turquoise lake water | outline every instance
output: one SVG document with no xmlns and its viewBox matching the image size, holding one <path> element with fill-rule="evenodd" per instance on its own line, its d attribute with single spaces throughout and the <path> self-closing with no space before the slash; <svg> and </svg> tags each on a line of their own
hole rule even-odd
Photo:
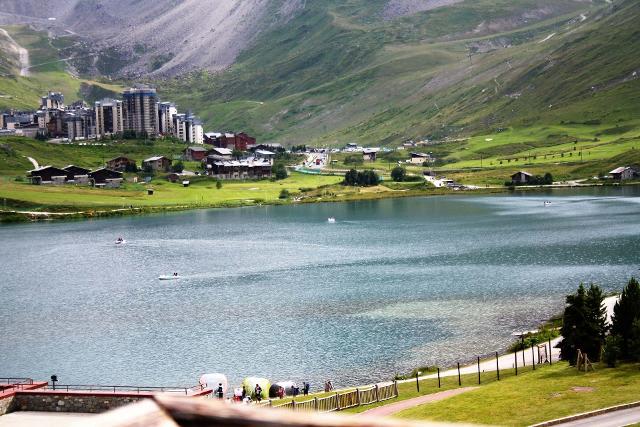
<svg viewBox="0 0 640 427">
<path fill-rule="evenodd" d="M 2 333 L 0 376 L 27 376 L 43 380 L 56 373 L 64 384 L 191 385 L 204 372 L 224 372 L 234 384 L 249 375 L 265 376 L 272 380 L 310 380 L 314 389 L 330 378 L 337 387 L 387 379 L 420 365 L 447 365 L 506 347 L 513 331 L 531 327 L 562 310 L 564 296 L 582 282 L 596 282 L 609 291 L 621 288 L 631 275 L 638 275 L 640 246 L 640 190 L 633 187 L 560 191 L 519 195 L 437 197 L 294 206 L 194 211 L 175 214 L 76 222 L 0 226 L 0 256 L 4 271 L 0 284 L 0 329 Z M 158 276 L 177 272 L 184 277 L 178 281 L 158 281 Z M 129 243 L 120 247 L 113 244 L 117 236 L 124 236 Z M 326 223 L 329 216 L 337 218 L 335 224 Z"/>
</svg>

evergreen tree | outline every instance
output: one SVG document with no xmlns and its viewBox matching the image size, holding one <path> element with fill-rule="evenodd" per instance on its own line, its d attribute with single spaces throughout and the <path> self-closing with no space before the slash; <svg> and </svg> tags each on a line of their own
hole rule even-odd
<svg viewBox="0 0 640 427">
<path fill-rule="evenodd" d="M 561 332 L 563 339 L 560 344 L 560 354 L 562 359 L 568 361 L 573 366 L 576 362 L 577 351 L 585 341 L 586 332 L 584 327 L 586 322 L 587 315 L 586 314 L 586 293 L 582 282 L 578 288 L 576 294 L 568 295 L 566 298 L 567 305 L 564 312 Z"/>
<path fill-rule="evenodd" d="M 629 348 L 629 358 L 634 361 L 640 361 L 640 319 L 636 319 L 632 325 L 630 337 Z"/>
<path fill-rule="evenodd" d="M 597 361 L 600 357 L 602 344 L 604 343 L 607 328 L 606 325 L 606 309 L 604 306 L 604 296 L 602 290 L 597 286 L 592 283 L 586 293 L 585 303 L 586 313 L 585 337 L 586 341 L 582 345 L 580 349 L 588 355 L 593 361 Z"/>
<path fill-rule="evenodd" d="M 620 299 L 616 302 L 612 319 L 612 323 L 611 332 L 620 338 L 620 350 L 621 358 L 626 359 L 631 358 L 630 349 L 633 325 L 634 321 L 640 318 L 640 286 L 638 282 L 635 278 L 631 278 L 621 294 Z"/>
</svg>

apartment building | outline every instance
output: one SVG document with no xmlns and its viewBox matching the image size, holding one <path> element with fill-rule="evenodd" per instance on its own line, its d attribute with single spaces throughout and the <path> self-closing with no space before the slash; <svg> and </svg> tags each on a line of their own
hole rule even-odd
<svg viewBox="0 0 640 427">
<path fill-rule="evenodd" d="M 143 135 L 155 136 L 159 134 L 158 98 L 155 88 L 147 87 L 138 87 L 125 90 L 123 94 L 123 108 L 124 130 L 135 132 L 136 134 Z"/>
<path fill-rule="evenodd" d="M 119 100 L 109 99 L 103 99 L 103 100 L 95 102 L 94 107 L 95 115 L 96 135 L 99 137 L 121 133 L 124 131 L 123 102 Z"/>
</svg>

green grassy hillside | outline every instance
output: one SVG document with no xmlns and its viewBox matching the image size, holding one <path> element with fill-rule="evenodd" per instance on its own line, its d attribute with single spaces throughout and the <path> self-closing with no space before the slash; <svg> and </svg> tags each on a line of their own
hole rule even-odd
<svg viewBox="0 0 640 427">
<path fill-rule="evenodd" d="M 353 141 L 368 145 L 396 145 L 407 139 L 475 136 L 472 144 L 450 144 L 432 149 L 450 162 L 460 162 L 459 166 L 470 166 L 468 162 L 485 156 L 497 166 L 501 157 L 512 156 L 520 158 L 532 149 L 560 152 L 573 137 L 592 140 L 605 130 L 607 146 L 600 147 L 614 156 L 630 148 L 637 139 L 637 120 L 640 115 L 638 70 L 640 4 L 631 0 L 620 0 L 611 5 L 604 2 L 524 1 L 470 1 L 390 21 L 379 18 L 383 1 L 368 2 L 365 8 L 356 0 L 348 2 L 315 2 L 295 20 L 259 38 L 253 47 L 242 54 L 236 66 L 221 75 L 199 73 L 162 83 L 164 95 L 201 114 L 209 129 L 245 129 L 263 139 L 286 143 L 337 144 Z M 627 130 L 618 135 L 626 145 L 617 147 L 613 137 L 619 128 Z M 509 129 L 510 138 L 502 138 L 502 129 Z M 487 139 L 497 141 L 492 144 L 481 143 Z M 558 131 L 558 139 L 548 136 Z"/>
</svg>

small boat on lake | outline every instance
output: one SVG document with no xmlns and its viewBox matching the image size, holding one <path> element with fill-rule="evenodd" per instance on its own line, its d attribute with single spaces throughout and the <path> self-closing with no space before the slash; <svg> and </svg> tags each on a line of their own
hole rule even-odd
<svg viewBox="0 0 640 427">
<path fill-rule="evenodd" d="M 337 220 L 333 217 L 329 217 L 327 221 L 329 222 L 327 223 L 335 223 L 336 221 Z"/>
<path fill-rule="evenodd" d="M 551 202 L 549 201 L 544 201 L 544 203 L 543 203 L 545 207 L 548 206 L 552 205 L 551 204 Z"/>
<path fill-rule="evenodd" d="M 121 245 L 126 244 L 126 240 L 124 238 L 120 237 L 118 237 L 115 242 L 116 245 Z"/>
<path fill-rule="evenodd" d="M 175 273 L 171 275 L 163 275 L 159 276 L 158 280 L 176 280 L 180 279 L 180 276 L 176 273 Z"/>
</svg>

